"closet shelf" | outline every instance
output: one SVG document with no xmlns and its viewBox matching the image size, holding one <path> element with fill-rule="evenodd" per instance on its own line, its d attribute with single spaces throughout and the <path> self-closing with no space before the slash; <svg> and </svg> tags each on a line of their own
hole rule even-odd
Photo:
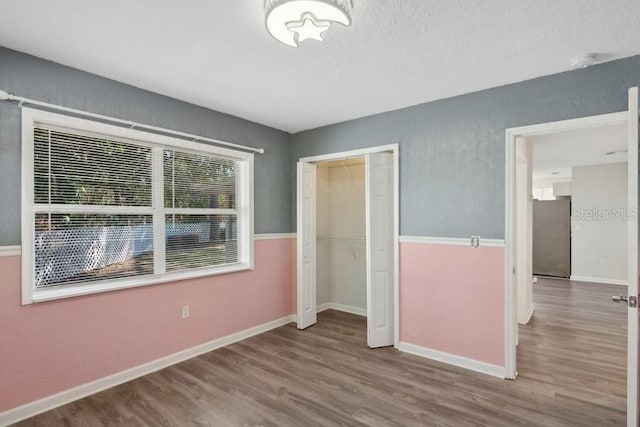
<svg viewBox="0 0 640 427">
<path fill-rule="evenodd" d="M 357 243 L 366 243 L 366 238 L 364 237 L 349 237 L 329 236 L 317 236 L 317 240 L 322 241 L 336 241 L 340 242 Z"/>
</svg>

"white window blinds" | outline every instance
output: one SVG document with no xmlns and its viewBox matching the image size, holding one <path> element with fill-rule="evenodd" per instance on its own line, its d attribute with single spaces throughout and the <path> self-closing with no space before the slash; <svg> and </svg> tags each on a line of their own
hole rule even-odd
<svg viewBox="0 0 640 427">
<path fill-rule="evenodd" d="M 237 240 L 236 180 L 236 161 L 194 153 L 165 149 L 163 153 L 164 194 L 166 234 L 166 267 L 168 271 L 234 263 L 238 261 Z"/>
<path fill-rule="evenodd" d="M 39 125 L 33 128 L 33 241 L 33 285 L 36 289 L 101 281 L 228 265 L 238 263 L 238 160 L 212 153 L 164 146 Z"/>
</svg>

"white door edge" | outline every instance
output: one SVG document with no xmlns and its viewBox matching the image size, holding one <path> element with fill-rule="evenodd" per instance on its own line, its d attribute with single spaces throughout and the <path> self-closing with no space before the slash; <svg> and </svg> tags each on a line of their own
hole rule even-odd
<svg viewBox="0 0 640 427">
<path fill-rule="evenodd" d="M 628 210 L 637 214 L 629 215 L 628 226 L 628 256 L 629 260 L 628 267 L 628 295 L 638 297 L 638 291 L 638 176 L 639 113 L 639 91 L 637 87 L 629 89 L 629 96 L 628 123 L 629 127 L 628 148 Z M 637 427 L 639 423 L 638 400 L 638 365 L 639 361 L 638 352 L 638 308 L 628 307 L 628 324 L 627 335 L 628 339 L 627 370 L 627 427 Z"/>
<path fill-rule="evenodd" d="M 395 319 L 392 302 L 395 297 L 394 280 L 393 235 L 394 226 L 393 217 L 393 155 L 389 152 L 367 154 L 365 158 L 365 172 L 366 226 L 367 290 L 367 342 L 369 347 L 374 348 L 395 345 L 395 327 L 393 323 Z"/>
<path fill-rule="evenodd" d="M 317 308 L 316 300 L 317 296 L 316 283 L 316 232 L 315 228 L 316 220 L 316 165 L 301 162 L 297 163 L 297 195 L 298 201 L 297 224 L 297 300 L 296 308 L 298 329 L 304 329 L 316 323 L 317 317 Z M 310 205 L 305 207 L 305 199 L 311 200 Z M 308 228 L 307 223 L 312 224 Z"/>
</svg>

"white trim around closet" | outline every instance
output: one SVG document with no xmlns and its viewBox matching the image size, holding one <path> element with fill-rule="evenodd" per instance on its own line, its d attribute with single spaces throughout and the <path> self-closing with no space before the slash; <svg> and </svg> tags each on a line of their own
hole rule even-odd
<svg viewBox="0 0 640 427">
<path fill-rule="evenodd" d="M 335 160 L 345 160 L 350 158 L 363 157 L 368 154 L 386 152 L 393 152 L 393 186 L 394 190 L 393 211 L 394 218 L 393 231 L 393 245 L 394 254 L 393 258 L 394 274 L 394 296 L 393 307 L 394 315 L 394 347 L 398 348 L 400 341 L 400 306 L 399 301 L 400 297 L 399 286 L 400 277 L 399 246 L 400 241 L 399 236 L 400 201 L 400 166 L 399 143 L 384 145 L 333 153 L 301 158 L 297 162 L 312 163 L 316 163 Z M 297 201 L 297 211 L 299 212 L 301 208 L 299 198 Z M 300 233 L 299 229 L 296 233 Z"/>
</svg>

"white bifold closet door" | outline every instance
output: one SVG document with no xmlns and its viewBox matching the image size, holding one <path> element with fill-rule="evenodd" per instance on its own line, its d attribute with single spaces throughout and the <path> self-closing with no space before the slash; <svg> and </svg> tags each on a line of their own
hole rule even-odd
<svg viewBox="0 0 640 427">
<path fill-rule="evenodd" d="M 297 309 L 297 329 L 304 329 L 317 323 L 316 294 L 316 232 L 316 165 L 302 162 L 298 162 L 297 167 L 298 182 L 297 195 L 299 205 L 297 223 L 297 247 L 298 265 L 297 278 L 298 282 Z"/>
<path fill-rule="evenodd" d="M 629 182 L 628 208 L 630 215 L 633 215 L 628 222 L 628 256 L 630 261 L 628 267 L 628 286 L 627 290 L 629 299 L 635 298 L 636 303 L 629 304 L 628 311 L 628 348 L 627 361 L 628 365 L 627 380 L 627 418 L 629 427 L 637 427 L 640 423 L 640 417 L 638 402 L 640 380 L 639 365 L 640 361 L 639 352 L 639 320 L 639 311 L 637 307 L 637 300 L 639 296 L 639 260 L 638 256 L 640 251 L 638 233 L 638 194 L 639 166 L 640 127 L 639 120 L 640 98 L 638 86 L 629 90 L 629 135 L 628 148 L 629 160 L 628 164 Z"/>
<path fill-rule="evenodd" d="M 367 335 L 369 348 L 389 346 L 394 345 L 393 289 L 394 272 L 393 241 L 393 208 L 394 204 L 393 189 L 393 156 L 390 152 L 367 154 L 365 162 L 366 200 L 367 219 L 366 224 L 367 246 L 367 306 L 368 328 Z"/>
</svg>

